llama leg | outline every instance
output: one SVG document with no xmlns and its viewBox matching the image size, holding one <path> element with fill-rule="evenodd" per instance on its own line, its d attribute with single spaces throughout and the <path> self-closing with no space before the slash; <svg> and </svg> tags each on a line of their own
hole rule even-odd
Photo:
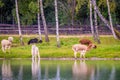
<svg viewBox="0 0 120 80">
<path fill-rule="evenodd" d="M 40 55 L 38 50 L 38 59 L 40 59 Z"/>
<path fill-rule="evenodd" d="M 5 48 L 6 47 L 2 46 L 2 50 L 5 54 L 6 50 L 5 52 Z"/>
<path fill-rule="evenodd" d="M 82 58 L 83 54 L 82 50 L 80 53 L 80 58 Z"/>
<path fill-rule="evenodd" d="M 8 51 L 10 54 L 10 50 L 11 46 L 8 46 Z"/>
<path fill-rule="evenodd" d="M 80 58 L 84 57 L 82 58 L 84 58 L 85 51 L 83 49 L 81 52 Z"/>
<path fill-rule="evenodd" d="M 37 58 L 37 54 L 35 54 L 35 60 Z"/>
<path fill-rule="evenodd" d="M 83 51 L 83 58 L 85 58 L 86 51 Z"/>
<path fill-rule="evenodd" d="M 85 53 L 83 53 L 83 58 L 85 58 Z"/>
<path fill-rule="evenodd" d="M 35 56 L 36 55 L 32 54 L 32 60 L 34 60 Z"/>
<path fill-rule="evenodd" d="M 5 46 L 5 53 L 7 50 L 8 46 Z"/>
<path fill-rule="evenodd" d="M 77 58 L 76 56 L 77 52 L 74 52 L 74 57 Z"/>
</svg>

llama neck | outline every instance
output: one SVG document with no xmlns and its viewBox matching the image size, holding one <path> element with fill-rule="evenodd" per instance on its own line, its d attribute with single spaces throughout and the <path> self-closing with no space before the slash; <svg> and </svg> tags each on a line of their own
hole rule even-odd
<svg viewBox="0 0 120 80">
<path fill-rule="evenodd" d="M 91 49 L 92 45 L 88 45 L 87 50 L 87 51 Z"/>
</svg>

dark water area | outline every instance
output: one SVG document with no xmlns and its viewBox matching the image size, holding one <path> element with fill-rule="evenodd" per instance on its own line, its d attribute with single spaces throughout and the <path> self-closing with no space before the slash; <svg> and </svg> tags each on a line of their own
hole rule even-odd
<svg viewBox="0 0 120 80">
<path fill-rule="evenodd" d="M 22 60 L 0 60 L 0 80 L 120 80 L 120 61 L 115 60 L 106 60 L 104 61 L 90 60 L 91 61 L 87 60 L 86 61 L 84 60 L 51 60 L 28 60 L 24 59 Z"/>
</svg>

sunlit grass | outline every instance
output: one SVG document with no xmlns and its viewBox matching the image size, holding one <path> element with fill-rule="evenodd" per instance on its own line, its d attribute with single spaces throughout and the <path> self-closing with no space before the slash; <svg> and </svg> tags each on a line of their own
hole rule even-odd
<svg viewBox="0 0 120 80">
<path fill-rule="evenodd" d="M 74 58 L 73 52 L 71 48 L 73 44 L 77 44 L 79 43 L 79 39 L 83 37 L 78 38 L 80 37 L 74 37 L 60 38 L 61 46 L 62 47 L 58 48 L 56 46 L 56 38 L 54 37 L 50 37 L 50 42 L 48 43 L 44 42 L 44 36 L 43 38 L 43 43 L 41 44 L 37 44 L 38 48 L 39 46 L 40 56 L 42 58 Z M 97 49 L 93 49 L 87 52 L 86 57 L 89 58 L 93 57 L 102 58 L 120 58 L 120 41 L 118 40 L 116 40 L 112 37 L 100 37 L 101 40 L 101 44 L 94 43 L 97 45 Z M 31 45 L 27 45 L 27 43 L 29 39 L 34 37 L 35 36 L 27 37 L 25 35 L 23 39 L 25 44 L 26 45 L 22 46 L 20 44 L 19 38 L 18 36 L 14 36 L 14 40 L 13 45 L 10 51 L 10 53 L 6 52 L 8 53 L 3 53 L 1 49 L 0 50 L 0 58 L 31 58 Z M 7 38 L 9 36 L 3 36 L 1 37 L 0 38 L 0 42 L 3 38 Z M 93 41 L 92 38 L 93 37 L 84 37 L 87 38 Z M 79 54 L 77 54 L 77 57 L 79 57 Z"/>
</svg>

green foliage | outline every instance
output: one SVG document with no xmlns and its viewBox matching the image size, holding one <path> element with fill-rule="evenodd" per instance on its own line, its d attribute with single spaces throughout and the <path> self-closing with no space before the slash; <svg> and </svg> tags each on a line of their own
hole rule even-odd
<svg viewBox="0 0 120 80">
<path fill-rule="evenodd" d="M 89 21 L 89 0 L 58 0 L 58 13 L 59 21 L 60 25 L 71 25 L 72 19 L 73 19 L 76 24 L 83 24 L 83 25 L 89 22 L 88 19 Z M 38 11 L 37 0 L 18 0 L 18 4 L 19 10 L 20 20 L 21 24 L 28 25 L 32 24 L 36 24 L 37 22 L 37 15 Z M 13 0 L 0 0 L 0 23 L 8 23 L 13 24 L 13 21 L 16 21 L 17 23 L 16 18 L 15 5 L 15 1 Z M 44 12 L 47 23 L 54 24 L 55 24 L 55 15 L 54 4 L 54 0 L 43 0 L 43 2 Z M 119 20 L 120 14 L 120 8 L 119 3 L 120 5 L 120 0 L 109 0 L 111 13 L 112 13 L 112 17 L 116 25 L 120 23 L 120 18 Z M 107 6 L 106 0 L 96 0 L 99 8 L 102 13 L 103 16 L 108 19 L 108 15 Z M 75 4 L 74 3 L 73 5 L 74 1 L 76 1 Z M 101 25 L 101 22 L 100 23 Z"/>
<path fill-rule="evenodd" d="M 37 2 L 34 2 L 34 0 L 29 1 L 27 0 L 20 0 L 18 3 L 18 8 L 20 19 L 22 25 L 28 25 L 33 24 L 37 22 L 36 19 L 37 15 L 36 17 L 38 10 Z M 16 12 L 14 8 L 12 12 L 16 22 L 17 22 L 16 17 Z M 24 4 L 24 5 L 23 6 L 23 4 Z"/>
<path fill-rule="evenodd" d="M 107 1 L 105 0 L 98 0 L 98 6 L 103 16 L 108 19 L 108 10 Z M 108 0 L 109 2 L 110 10 L 111 14 L 115 14 L 114 13 L 116 8 L 116 2 L 113 0 Z M 112 15 L 112 16 L 113 16 L 114 15 Z"/>
<path fill-rule="evenodd" d="M 4 4 L 1 0 L 0 3 L 0 8 L 4 6 Z"/>
<path fill-rule="evenodd" d="M 88 2 L 88 0 L 76 0 L 77 4 L 76 5 L 76 12 L 80 11 L 78 10 L 80 9 L 82 9 L 80 8 Z"/>
<path fill-rule="evenodd" d="M 29 9 L 31 13 L 35 13 L 38 12 L 39 8 L 38 10 L 38 6 L 36 2 L 31 1 L 29 5 Z"/>
<path fill-rule="evenodd" d="M 110 1 L 111 0 L 108 0 L 109 2 L 111 12 L 113 13 L 115 11 L 116 7 L 115 1 L 113 0 Z M 103 6 L 101 7 L 107 8 L 107 1 L 105 0 L 99 0 L 98 3 L 98 7 L 100 7 Z"/>
</svg>

